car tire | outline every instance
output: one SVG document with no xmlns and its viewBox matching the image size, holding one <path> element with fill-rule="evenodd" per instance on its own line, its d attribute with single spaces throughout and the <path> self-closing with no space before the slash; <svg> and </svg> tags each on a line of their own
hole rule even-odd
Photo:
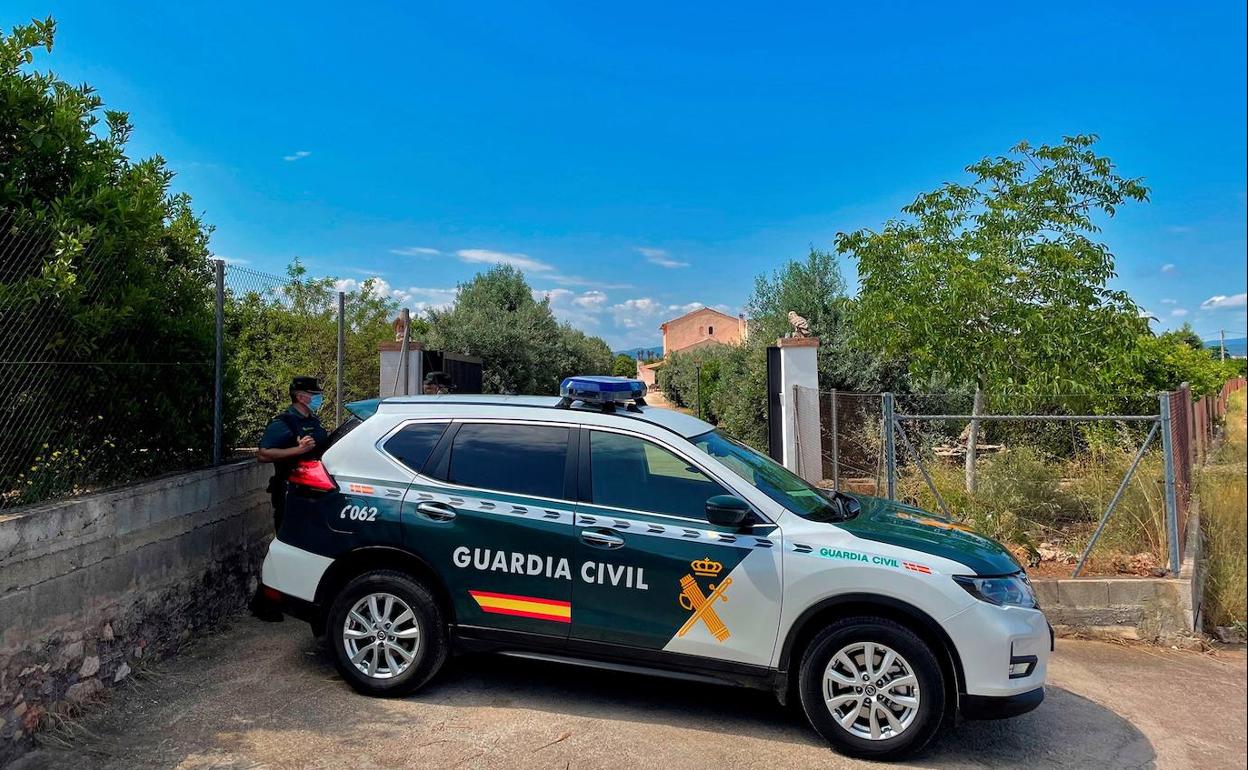
<svg viewBox="0 0 1248 770">
<path fill-rule="evenodd" d="M 430 591 L 409 575 L 397 571 L 383 570 L 366 573 L 354 579 L 341 589 L 330 606 L 325 631 L 326 643 L 330 645 L 336 667 L 344 679 L 359 693 L 376 696 L 397 696 L 411 693 L 426 684 L 440 669 L 447 657 L 449 645 L 442 611 Z"/>
<path fill-rule="evenodd" d="M 820 631 L 806 648 L 800 664 L 798 685 L 800 701 L 810 723 L 838 752 L 852 757 L 875 760 L 891 760 L 910 756 L 926 748 L 942 724 L 946 712 L 945 679 L 936 657 L 929 645 L 906 627 L 884 618 L 852 617 L 836 621 Z"/>
</svg>

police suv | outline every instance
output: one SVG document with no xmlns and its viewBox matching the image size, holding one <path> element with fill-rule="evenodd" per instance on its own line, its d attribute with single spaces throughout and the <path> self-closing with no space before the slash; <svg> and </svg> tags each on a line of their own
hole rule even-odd
<svg viewBox="0 0 1248 770">
<path fill-rule="evenodd" d="M 815 729 L 839 752 L 877 759 L 902 757 L 926 746 L 946 717 L 999 718 L 1021 714 L 1039 705 L 1053 636 L 1023 571 L 1001 545 L 924 511 L 888 501 L 815 488 L 779 465 L 694 417 L 645 405 L 640 381 L 584 376 L 564 380 L 561 397 L 421 396 L 357 402 L 318 460 L 301 462 L 289 479 L 285 520 L 264 561 L 262 583 L 268 597 L 327 637 L 338 670 L 357 691 L 373 695 L 408 694 L 430 681 L 453 651 L 481 650 L 772 690 L 782 702 L 797 699 Z"/>
</svg>

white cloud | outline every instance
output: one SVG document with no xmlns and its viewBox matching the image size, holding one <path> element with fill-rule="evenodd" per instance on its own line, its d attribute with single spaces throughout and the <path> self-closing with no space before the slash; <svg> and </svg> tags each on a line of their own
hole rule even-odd
<svg viewBox="0 0 1248 770">
<path fill-rule="evenodd" d="M 250 260 L 240 258 L 230 257 L 218 254 L 213 254 L 211 258 L 222 260 L 228 265 L 243 265 L 250 264 Z"/>
<path fill-rule="evenodd" d="M 591 290 L 584 293 L 572 300 L 573 304 L 586 309 L 597 309 L 604 306 L 608 298 L 606 293 L 598 290 Z"/>
<path fill-rule="evenodd" d="M 540 272 L 549 271 L 553 269 L 551 265 L 532 258 L 522 253 L 512 253 L 483 249 L 460 249 L 455 252 L 462 262 L 473 264 L 501 264 L 510 265 L 519 269 Z"/>
<path fill-rule="evenodd" d="M 311 155 L 311 151 L 299 150 L 287 155 L 283 156 L 283 160 L 288 162 L 301 160 Z"/>
<path fill-rule="evenodd" d="M 370 280 L 374 282 L 373 289 L 376 294 L 392 298 L 404 306 L 418 314 L 429 309 L 447 309 L 453 305 L 458 292 L 458 288 L 442 288 L 420 287 L 397 288 L 392 286 L 384 279 L 375 275 L 362 280 L 350 278 L 336 280 L 334 286 L 336 291 L 348 292 L 357 290 Z"/>
<path fill-rule="evenodd" d="M 553 288 L 551 289 L 533 289 L 532 293 L 534 300 L 539 302 L 545 299 L 550 301 L 552 305 L 560 302 L 570 296 L 576 294 L 572 290 L 561 288 Z"/>
<path fill-rule="evenodd" d="M 389 253 L 402 256 L 430 256 L 442 254 L 440 250 L 428 247 L 419 247 L 413 246 L 411 247 L 406 247 L 391 249 Z"/>
<path fill-rule="evenodd" d="M 1201 309 L 1205 310 L 1239 308 L 1242 308 L 1248 305 L 1248 293 L 1241 293 L 1236 295 L 1215 295 L 1201 303 Z"/>
<path fill-rule="evenodd" d="M 1177 300 L 1169 298 L 1161 299 L 1161 304 L 1172 305 L 1177 304 Z"/>
<path fill-rule="evenodd" d="M 1165 263 L 1161 268 L 1161 272 L 1166 273 L 1171 273 L 1176 269 L 1176 265 L 1173 263 Z"/>
<path fill-rule="evenodd" d="M 639 246 L 636 251 L 647 259 L 646 261 L 656 265 L 670 269 L 680 267 L 689 267 L 689 262 L 681 262 L 679 259 L 672 259 L 664 249 L 653 249 L 643 246 Z"/>
<path fill-rule="evenodd" d="M 1189 310 L 1182 308 L 1176 308 L 1171 311 L 1170 315 L 1177 318 L 1182 317 L 1188 315 Z"/>
</svg>

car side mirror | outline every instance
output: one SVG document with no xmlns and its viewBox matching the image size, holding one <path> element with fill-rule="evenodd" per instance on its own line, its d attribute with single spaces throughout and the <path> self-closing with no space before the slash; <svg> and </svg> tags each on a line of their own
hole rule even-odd
<svg viewBox="0 0 1248 770">
<path fill-rule="evenodd" d="M 740 528 L 746 523 L 751 511 L 750 506 L 743 499 L 730 495 L 717 495 L 709 498 L 705 506 L 705 515 L 709 523 L 730 528 Z"/>
</svg>

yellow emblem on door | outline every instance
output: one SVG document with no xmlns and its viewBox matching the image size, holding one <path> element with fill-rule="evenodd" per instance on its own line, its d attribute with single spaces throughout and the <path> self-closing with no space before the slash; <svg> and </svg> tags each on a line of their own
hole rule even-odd
<svg viewBox="0 0 1248 770">
<path fill-rule="evenodd" d="M 704 594 L 694 575 L 715 578 L 722 570 L 722 564 L 706 558 L 691 562 L 692 575 L 688 574 L 681 578 L 681 592 L 678 599 L 681 606 L 692 613 L 677 633 L 676 637 L 682 637 L 700 621 L 704 623 L 707 629 L 717 641 L 722 642 L 730 637 L 730 632 L 716 612 L 714 606 L 717 601 L 728 602 L 726 591 L 732 582 L 732 577 L 725 577 L 718 585 L 708 582 L 707 589 L 710 593 Z"/>
</svg>

